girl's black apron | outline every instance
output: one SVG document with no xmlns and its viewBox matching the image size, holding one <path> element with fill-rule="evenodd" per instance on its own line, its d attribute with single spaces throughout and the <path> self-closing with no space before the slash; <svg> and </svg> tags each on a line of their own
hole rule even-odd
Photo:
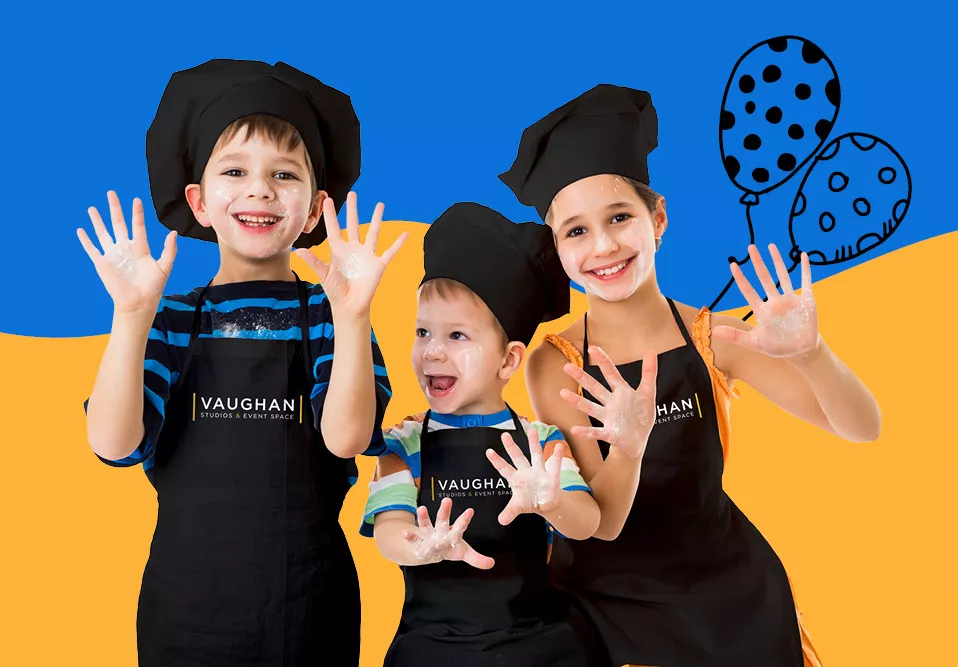
<svg viewBox="0 0 958 667">
<path fill-rule="evenodd" d="M 306 288 L 297 277 L 300 306 L 301 340 L 283 341 L 199 337 L 205 289 L 198 295 L 187 357 L 171 397 L 152 472 L 158 499 L 158 519 L 140 594 L 137 621 L 139 661 L 146 667 L 358 665 L 361 605 L 356 570 L 338 519 L 355 462 L 332 455 L 313 426 L 310 399 L 312 385 Z"/>
<path fill-rule="evenodd" d="M 479 426 L 429 431 L 430 413 L 423 422 L 420 449 L 421 470 L 419 501 L 434 519 L 442 498 L 449 496 L 453 503 L 453 519 L 470 506 L 476 511 L 465 534 L 466 541 L 480 553 L 495 558 L 495 567 L 483 571 L 461 562 L 446 562 L 403 568 L 406 593 L 399 630 L 386 657 L 386 667 L 437 665 L 456 667 L 514 666 L 519 667 L 582 667 L 590 665 L 585 640 L 568 614 L 567 605 L 548 578 L 549 525 L 540 515 L 521 514 L 508 526 L 500 526 L 497 518 L 512 496 L 508 484 L 486 458 L 486 450 L 491 448 L 508 460 L 500 435 L 509 432 L 528 459 L 530 443 L 515 413 L 510 409 L 515 428 L 509 431 Z"/>
<path fill-rule="evenodd" d="M 652 665 L 664 667 L 802 667 L 803 661 L 798 619 L 784 567 L 768 543 L 722 489 L 723 454 L 709 372 L 692 341 L 672 299 L 667 300 L 686 345 L 658 355 L 657 418 L 643 459 L 639 486 L 629 515 L 620 536 L 611 542 L 594 539 L 583 542 L 558 540 L 552 560 L 555 579 L 571 592 L 606 644 L 614 665 Z M 633 388 L 641 380 L 641 360 L 616 367 Z M 599 369 L 589 364 L 587 328 L 583 340 L 585 371 L 607 386 Z M 608 443 L 599 442 L 604 458 L 608 453 Z"/>
</svg>

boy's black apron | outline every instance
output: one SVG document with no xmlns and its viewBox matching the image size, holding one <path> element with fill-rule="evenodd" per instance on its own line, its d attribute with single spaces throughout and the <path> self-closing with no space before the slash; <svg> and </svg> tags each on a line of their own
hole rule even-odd
<svg viewBox="0 0 958 667">
<path fill-rule="evenodd" d="M 197 298 L 187 356 L 169 405 L 152 472 L 158 499 L 158 519 L 140 595 L 137 622 L 139 661 L 145 667 L 358 665 L 360 605 L 357 575 L 338 517 L 356 462 L 331 455 L 313 426 L 310 402 L 312 383 L 306 289 L 298 278 L 301 337 L 293 341 L 198 338 L 205 290 Z"/>
<path fill-rule="evenodd" d="M 406 593 L 399 630 L 386 657 L 386 667 L 434 665 L 457 667 L 515 666 L 520 667 L 582 667 L 590 664 L 580 628 L 574 629 L 564 600 L 548 579 L 548 524 L 540 515 L 521 514 L 508 526 L 501 526 L 497 519 L 512 495 L 507 483 L 486 458 L 486 449 L 493 449 L 509 461 L 501 440 L 502 433 L 509 432 L 528 459 L 531 445 L 517 417 L 510 407 L 514 427 L 511 431 L 480 426 L 429 431 L 430 412 L 423 423 L 420 447 L 421 470 L 419 500 L 434 520 L 443 496 L 452 497 L 453 519 L 470 506 L 476 511 L 464 538 L 478 552 L 496 559 L 495 567 L 483 571 L 461 562 L 446 562 L 403 568 Z"/>
<path fill-rule="evenodd" d="M 615 665 L 652 665 L 664 667 L 802 667 L 803 658 L 796 610 L 784 567 L 768 543 L 721 488 L 724 462 L 709 371 L 696 349 L 672 300 L 667 300 L 686 344 L 659 355 L 657 386 L 657 421 L 650 435 L 634 503 L 620 536 L 611 542 L 594 539 L 579 543 L 558 539 L 552 561 L 555 579 L 569 589 L 604 641 Z M 626 381 L 636 388 L 641 378 L 641 360 L 616 367 Z M 588 362 L 588 330 L 583 341 L 585 371 L 607 386 L 599 369 Z M 608 443 L 599 443 L 604 457 L 608 455 Z"/>
</svg>

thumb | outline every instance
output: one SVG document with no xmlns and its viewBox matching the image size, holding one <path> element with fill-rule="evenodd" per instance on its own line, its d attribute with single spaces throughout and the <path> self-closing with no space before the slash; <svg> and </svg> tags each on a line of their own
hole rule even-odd
<svg viewBox="0 0 958 667">
<path fill-rule="evenodd" d="M 172 231 L 167 235 L 162 252 L 157 262 L 160 269 L 169 277 L 177 251 L 177 232 Z"/>
<path fill-rule="evenodd" d="M 294 254 L 302 260 L 316 272 L 319 282 L 325 281 L 330 267 L 322 260 L 309 250 L 304 248 L 296 249 Z"/>
<path fill-rule="evenodd" d="M 724 325 L 720 325 L 712 329 L 711 336 L 713 340 L 719 340 L 731 343 L 748 349 L 757 350 L 758 346 L 754 336 L 755 329 L 747 331 Z"/>
</svg>

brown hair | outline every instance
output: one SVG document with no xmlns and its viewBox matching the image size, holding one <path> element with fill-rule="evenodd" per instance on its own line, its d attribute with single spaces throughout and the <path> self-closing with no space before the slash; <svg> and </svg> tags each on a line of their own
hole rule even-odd
<svg viewBox="0 0 958 667">
<path fill-rule="evenodd" d="M 452 300 L 458 298 L 468 298 L 482 305 L 489 315 L 490 320 L 499 338 L 503 350 L 510 342 L 507 334 L 498 319 L 481 298 L 471 289 L 462 283 L 448 278 L 435 278 L 423 283 L 419 289 L 419 299 L 428 301 L 433 298 L 437 298 L 445 300 Z"/>
<path fill-rule="evenodd" d="M 246 140 L 257 135 L 278 147 L 289 152 L 295 152 L 299 147 L 304 145 L 302 137 L 297 129 L 289 122 L 277 116 L 269 114 L 251 114 L 237 119 L 224 129 L 213 148 L 214 152 L 234 139 L 241 131 L 246 130 Z M 311 198 L 314 198 L 318 188 L 312 163 L 308 151 L 304 149 L 306 166 L 309 173 L 311 192 Z"/>
<path fill-rule="evenodd" d="M 621 178 L 631 185 L 636 194 L 644 203 L 650 214 L 654 214 L 659 200 L 664 199 L 663 195 L 656 192 L 648 185 L 632 178 L 616 175 Z M 550 224 L 552 215 L 551 203 L 544 220 L 547 226 Z M 655 240 L 655 249 L 658 250 L 661 244 L 661 238 L 657 237 Z"/>
</svg>

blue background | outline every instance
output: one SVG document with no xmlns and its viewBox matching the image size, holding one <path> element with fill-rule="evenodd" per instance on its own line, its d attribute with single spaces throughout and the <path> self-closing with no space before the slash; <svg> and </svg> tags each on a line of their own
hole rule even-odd
<svg viewBox="0 0 958 667">
<path fill-rule="evenodd" d="M 36 2 L 5 11 L 2 163 L 6 211 L 0 265 L 0 332 L 49 337 L 92 335 L 109 331 L 112 304 L 75 236 L 76 227 L 89 225 L 87 206 L 106 207 L 106 190 L 117 189 L 127 211 L 134 195 L 144 199 L 151 246 L 157 255 L 165 232 L 152 211 L 144 153 L 145 133 L 170 74 L 213 58 L 283 60 L 350 94 L 362 124 L 363 170 L 356 187 L 364 220 L 379 199 L 386 203 L 386 219 L 430 222 L 454 201 L 479 201 L 518 221 L 536 219 L 534 210 L 520 205 L 496 176 L 512 164 L 522 128 L 601 81 L 650 90 L 660 118 L 659 148 L 649 157 L 653 187 L 667 197 L 670 224 L 657 265 L 662 291 L 683 302 L 707 306 L 729 279 L 727 256 L 742 253 L 748 238 L 740 192 L 725 175 L 718 144 L 719 111 L 727 80 L 737 59 L 754 44 L 778 35 L 799 35 L 816 43 L 836 65 L 843 90 L 841 108 L 830 139 L 851 131 L 877 134 L 905 158 L 913 180 L 912 204 L 899 230 L 876 250 L 853 262 L 812 269 L 816 280 L 898 248 L 958 228 L 947 193 L 953 188 L 958 137 L 954 128 L 954 9 L 916 2 L 884 8 L 871 2 L 845 8 L 836 3 L 665 4 L 621 3 L 470 3 L 381 5 L 373 3 L 217 3 L 216 7 L 171 3 L 57 7 Z M 789 247 L 788 217 L 803 170 L 751 209 L 758 242 Z M 167 292 L 182 292 L 209 280 L 219 263 L 215 245 L 182 238 Z M 742 305 L 741 296 L 733 289 L 720 307 Z"/>
</svg>

